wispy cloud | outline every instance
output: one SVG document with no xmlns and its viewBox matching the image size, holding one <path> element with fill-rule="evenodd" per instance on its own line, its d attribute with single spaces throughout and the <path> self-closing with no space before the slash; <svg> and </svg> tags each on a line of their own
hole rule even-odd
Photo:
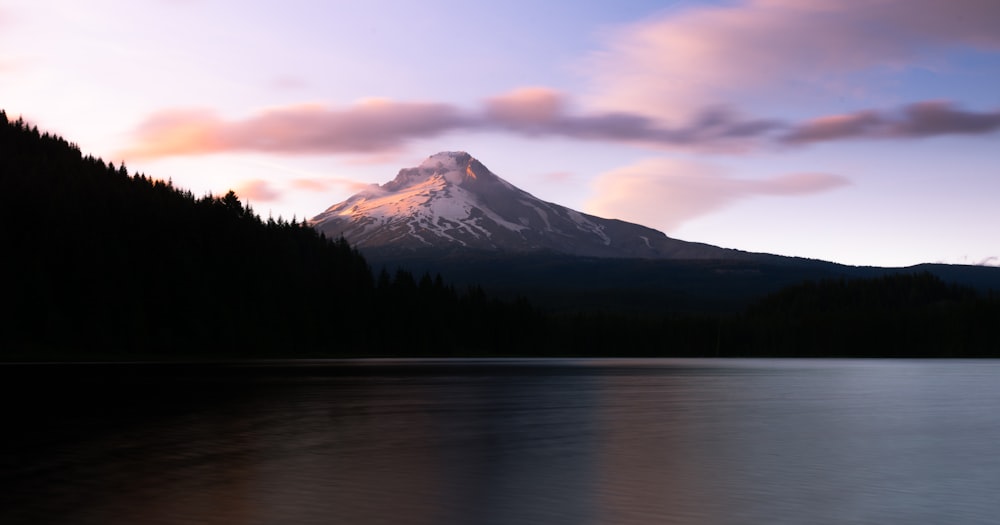
<svg viewBox="0 0 1000 525">
<path fill-rule="evenodd" d="M 314 153 L 376 152 L 399 148 L 409 139 L 431 136 L 462 126 L 464 118 L 456 108 L 446 104 L 397 102 L 373 98 L 343 109 L 333 109 L 314 104 L 283 107 L 265 110 L 247 119 L 228 121 L 207 110 L 170 110 L 152 116 L 138 128 L 136 143 L 121 154 L 129 158 L 142 158 L 213 153 L 228 151 L 246 151 L 299 154 Z"/>
<path fill-rule="evenodd" d="M 990 50 L 1000 50 L 1000 3 L 993 0 L 853 0 L 849 2 L 818 2 L 814 0 L 746 0 L 725 6 L 697 7 L 621 28 L 607 39 L 606 48 L 594 54 L 587 63 L 593 82 L 590 103 L 606 110 L 637 112 L 670 120 L 689 115 L 689 111 L 724 100 L 766 97 L 773 92 L 787 97 L 790 88 L 809 86 L 811 91 L 832 81 L 843 82 L 849 75 L 881 68 L 903 69 L 935 53 L 946 52 L 960 47 Z"/>
<path fill-rule="evenodd" d="M 152 158 L 179 155 L 188 155 L 220 152 L 231 149 L 232 145 L 223 141 L 220 135 L 225 123 L 210 110 L 167 110 L 152 115 L 137 129 L 135 143 L 117 155 L 126 158 Z"/>
<path fill-rule="evenodd" d="M 371 191 L 379 191 L 378 185 L 341 178 L 333 177 L 317 177 L 315 178 L 301 178 L 293 179 L 286 185 L 278 185 L 270 181 L 259 179 L 252 179 L 243 181 L 232 190 L 241 198 L 251 203 L 268 202 L 276 202 L 286 198 L 289 192 L 300 191 L 319 193 L 328 193 L 340 190 L 346 190 L 350 192 Z"/>
<path fill-rule="evenodd" d="M 369 183 L 349 178 L 325 175 L 311 170 L 304 170 L 291 166 L 260 159 L 249 158 L 242 161 L 248 164 L 264 167 L 277 173 L 293 174 L 298 176 L 278 185 L 271 180 L 253 179 L 246 179 L 234 189 L 239 196 L 255 202 L 273 202 L 282 200 L 291 192 L 329 193 L 344 190 L 354 192 L 369 190 L 377 186 Z"/>
<path fill-rule="evenodd" d="M 698 147 L 716 149 L 740 149 L 746 146 L 746 141 L 758 138 L 781 127 L 778 121 L 760 119 L 747 119 L 724 107 L 715 107 L 704 109 L 679 126 L 664 126 L 653 119 L 640 113 L 611 112 L 571 113 L 568 109 L 570 105 L 567 95 L 551 89 L 535 87 L 517 90 L 485 100 L 483 125 L 526 135 L 552 135 L 584 140 L 636 143 L 662 147 Z"/>
<path fill-rule="evenodd" d="M 820 193 L 850 184 L 848 179 L 839 175 L 823 173 L 791 173 L 760 180 L 731 178 L 714 166 L 671 159 L 651 159 L 608 172 L 598 177 L 594 184 L 595 197 L 586 204 L 586 210 L 597 215 L 653 225 L 668 232 L 676 229 L 685 222 L 717 211 L 745 199 L 763 196 L 793 196 Z"/>
<path fill-rule="evenodd" d="M 254 179 L 242 182 L 234 191 L 241 199 L 252 202 L 271 202 L 279 200 L 282 196 L 281 192 L 276 189 L 267 181 L 259 179 Z"/>
<path fill-rule="evenodd" d="M 151 116 L 137 128 L 135 142 L 119 155 L 124 158 L 148 158 L 244 151 L 290 154 L 341 153 L 362 153 L 382 158 L 383 154 L 396 152 L 411 140 L 433 137 L 451 131 L 502 131 L 525 136 L 557 136 L 580 140 L 636 143 L 654 147 L 684 147 L 720 150 L 745 149 L 748 143 L 782 127 L 778 121 L 743 118 L 724 108 L 710 108 L 696 115 L 682 126 L 664 127 L 641 114 L 609 113 L 574 114 L 570 112 L 568 95 L 545 88 L 524 88 L 485 100 L 480 111 L 469 111 L 444 103 L 414 103 L 379 100 L 363 102 L 346 109 L 336 110 L 317 105 L 300 105 L 268 109 L 243 120 L 225 120 L 208 110 L 167 110 Z"/>
<path fill-rule="evenodd" d="M 954 134 L 984 134 L 1000 130 L 1000 111 L 978 113 L 962 110 L 945 101 L 926 101 L 905 106 L 901 110 L 893 112 L 883 112 L 868 110 L 847 114 L 821 117 L 794 126 L 783 138 L 785 142 L 798 144 L 842 139 L 873 138 L 915 138 Z"/>
<path fill-rule="evenodd" d="M 334 177 L 316 177 L 312 178 L 298 178 L 291 181 L 292 187 L 299 190 L 322 193 L 326 193 L 336 189 L 345 189 L 349 191 L 358 192 L 364 190 L 374 189 L 377 185 L 370 183 L 358 181 L 350 179 Z"/>
<path fill-rule="evenodd" d="M 619 112 L 571 112 L 567 94 L 545 88 L 526 88 L 484 100 L 481 111 L 468 111 L 449 104 L 369 101 L 338 111 L 315 105 L 274 108 L 242 120 L 224 120 L 210 112 L 198 110 L 170 110 L 151 116 L 137 129 L 137 142 L 118 155 L 127 159 L 232 152 L 253 152 L 291 154 L 335 153 L 364 155 L 358 162 L 381 161 L 394 157 L 412 140 L 429 138 L 449 132 L 499 131 L 528 137 L 553 136 L 578 140 L 634 144 L 657 149 L 691 149 L 716 152 L 738 152 L 780 145 L 788 146 L 847 139 L 906 139 L 952 134 L 985 134 L 1000 131 L 1000 111 L 977 112 L 965 110 L 948 101 L 923 101 L 892 110 L 865 110 L 847 114 L 823 116 L 798 123 L 744 117 L 731 109 L 720 107 L 703 109 L 678 126 L 667 126 L 645 115 Z"/>
<path fill-rule="evenodd" d="M 293 189 L 320 192 L 327 192 L 333 189 L 345 189 L 359 191 L 368 187 L 370 183 L 348 178 L 326 175 L 313 170 L 305 170 L 284 164 L 260 159 L 247 159 L 243 162 L 253 165 L 260 166 L 274 171 L 297 175 L 297 177 L 291 180 L 290 184 Z"/>
</svg>

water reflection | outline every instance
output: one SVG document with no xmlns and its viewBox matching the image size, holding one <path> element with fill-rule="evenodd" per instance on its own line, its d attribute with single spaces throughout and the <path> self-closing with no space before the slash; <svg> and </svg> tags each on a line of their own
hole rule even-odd
<svg viewBox="0 0 1000 525">
<path fill-rule="evenodd" d="M 0 522 L 131 523 L 585 524 L 716 523 L 990 523 L 999 512 L 1000 460 L 992 451 L 1000 432 L 1000 366 L 991 362 L 763 361 L 591 361 L 415 362 L 200 368 L 167 373 L 118 369 L 58 372 L 58 389 L 47 372 L 3 369 L 5 386 L 20 397 L 4 396 L 9 422 L 0 463 Z"/>
</svg>

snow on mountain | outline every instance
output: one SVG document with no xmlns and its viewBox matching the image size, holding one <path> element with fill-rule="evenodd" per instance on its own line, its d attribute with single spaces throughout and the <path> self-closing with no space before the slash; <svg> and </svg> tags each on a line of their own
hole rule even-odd
<svg viewBox="0 0 1000 525">
<path fill-rule="evenodd" d="M 400 170 L 395 179 L 382 185 L 375 185 L 326 210 L 312 219 L 310 224 L 331 238 L 343 237 L 355 246 L 366 251 L 408 251 L 463 248 L 510 252 L 540 252 L 545 251 L 584 256 L 700 259 L 709 258 L 734 258 L 744 253 L 707 245 L 676 240 L 650 228 L 617 220 L 604 219 L 541 200 L 503 180 L 466 152 L 442 152 L 431 156 L 417 167 Z"/>
</svg>

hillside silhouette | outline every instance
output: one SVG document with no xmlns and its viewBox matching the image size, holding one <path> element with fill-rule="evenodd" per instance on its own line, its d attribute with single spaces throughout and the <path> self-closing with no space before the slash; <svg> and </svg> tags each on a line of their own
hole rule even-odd
<svg viewBox="0 0 1000 525">
<path fill-rule="evenodd" d="M 490 334 L 490 326 L 516 321 L 524 307 L 489 300 L 480 289 L 457 291 L 429 275 L 418 278 L 402 270 L 375 276 L 364 258 L 344 241 L 327 239 L 302 222 L 270 219 L 262 220 L 231 191 L 223 196 L 195 197 L 192 193 L 82 153 L 78 146 L 0 113 L 0 242 L 4 247 L 5 300 L 12 310 L 3 318 L 0 342 L 6 358 L 57 357 L 71 359 L 90 357 L 115 358 L 249 356 L 296 356 L 405 354 L 415 349 L 449 352 L 457 345 L 469 348 L 504 344 L 504 333 Z"/>
</svg>

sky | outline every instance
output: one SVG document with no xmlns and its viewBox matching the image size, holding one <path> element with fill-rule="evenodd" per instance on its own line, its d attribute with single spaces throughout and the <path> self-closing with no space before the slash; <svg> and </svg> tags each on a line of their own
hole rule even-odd
<svg viewBox="0 0 1000 525">
<path fill-rule="evenodd" d="M 282 0 L 0 0 L 0 109 L 74 142 L 85 152 L 202 195 L 234 191 L 262 217 L 311 218 L 370 184 L 381 184 L 438 151 L 467 151 L 503 178 L 542 199 L 599 216 L 641 223 L 677 238 L 744 250 L 814 258 L 854 265 L 901 266 L 930 262 L 1000 266 L 1000 0 L 615 0 L 469 2 L 465 0 Z"/>
</svg>

